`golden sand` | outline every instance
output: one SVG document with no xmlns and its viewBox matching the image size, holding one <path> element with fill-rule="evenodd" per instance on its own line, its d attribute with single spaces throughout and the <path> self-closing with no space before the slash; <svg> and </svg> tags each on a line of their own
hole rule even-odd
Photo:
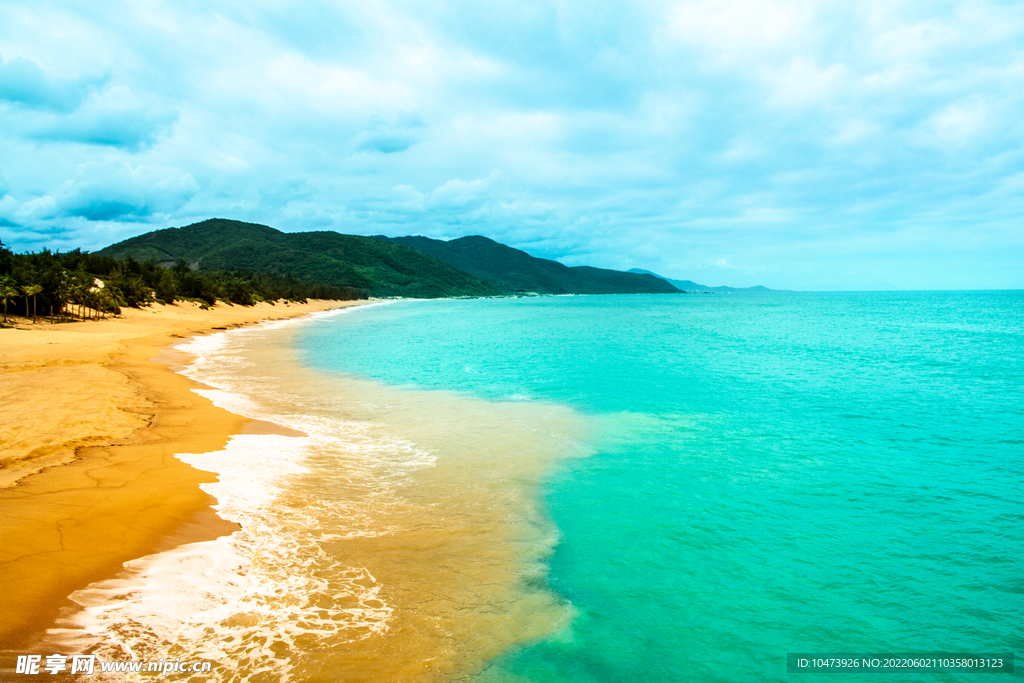
<svg viewBox="0 0 1024 683">
<path fill-rule="evenodd" d="M 18 329 L 0 329 L 0 587 L 0 649 L 21 649 L 54 621 L 62 607 L 71 605 L 66 596 L 94 581 L 114 575 L 125 561 L 191 541 L 216 538 L 237 528 L 217 517 L 210 506 L 213 499 L 198 487 L 216 476 L 193 468 L 175 458 L 175 453 L 217 451 L 234 433 L 282 433 L 277 425 L 249 420 L 220 409 L 191 390 L 198 385 L 173 371 L 176 356 L 164 348 L 181 338 L 268 319 L 283 318 L 359 303 L 313 300 L 306 304 L 261 304 L 251 307 L 218 305 L 206 311 L 191 303 L 126 310 L 122 317 L 100 321 L 34 325 L 22 320 Z"/>
</svg>

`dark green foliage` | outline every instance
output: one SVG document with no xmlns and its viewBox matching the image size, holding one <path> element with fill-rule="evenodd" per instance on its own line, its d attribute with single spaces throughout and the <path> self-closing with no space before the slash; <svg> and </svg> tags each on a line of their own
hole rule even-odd
<svg viewBox="0 0 1024 683">
<path fill-rule="evenodd" d="M 670 284 L 654 276 L 581 266 L 569 267 L 554 261 L 538 258 L 481 236 L 464 237 L 446 242 L 419 236 L 393 238 L 377 237 L 383 241 L 407 245 L 489 282 L 507 293 L 528 292 L 551 294 L 673 293 L 678 290 Z"/>
<path fill-rule="evenodd" d="M 13 265 L 13 254 L 0 240 L 0 275 L 10 275 Z"/>
<path fill-rule="evenodd" d="M 155 231 L 121 242 L 100 251 L 98 255 L 122 258 L 129 256 L 166 265 L 182 260 L 200 272 L 212 270 L 278 274 L 325 285 L 366 289 L 374 296 L 400 296 L 428 298 L 450 296 L 481 296 L 501 293 L 496 287 L 410 247 L 371 238 L 329 232 L 285 233 L 266 226 L 223 219 L 212 219 L 188 226 Z"/>
<path fill-rule="evenodd" d="M 167 303 L 172 303 L 178 298 L 178 284 L 174 272 L 170 270 L 164 270 L 160 275 L 154 287 L 154 294 L 157 300 Z"/>
<path fill-rule="evenodd" d="M 183 299 L 197 300 L 211 306 L 218 301 L 248 306 L 260 301 L 323 299 L 348 300 L 368 297 L 366 290 L 307 281 L 288 275 L 240 270 L 234 272 L 216 271 L 193 271 L 184 260 L 166 269 L 152 260 L 140 260 L 131 255 L 120 258 L 77 250 L 65 253 L 53 253 L 47 250 L 37 253 L 14 254 L 0 243 L 0 280 L 16 287 L 20 295 L 8 301 L 9 313 L 30 317 L 35 309 L 45 317 L 52 310 L 57 317 L 75 317 L 117 314 L 123 306 L 138 307 L 156 301 L 170 303 Z M 23 293 L 34 284 L 42 289 L 32 297 Z"/>
</svg>

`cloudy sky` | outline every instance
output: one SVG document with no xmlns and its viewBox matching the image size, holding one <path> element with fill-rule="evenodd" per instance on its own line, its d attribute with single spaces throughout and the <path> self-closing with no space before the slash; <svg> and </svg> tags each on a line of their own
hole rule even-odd
<svg viewBox="0 0 1024 683">
<path fill-rule="evenodd" d="M 1024 3 L 988 1 L 733 0 L 326 2 L 238 1 L 0 2 L 0 240 L 17 251 L 100 247 L 150 230 L 220 217 L 263 223 L 286 231 L 331 230 L 353 234 L 424 235 L 443 239 L 478 233 L 565 264 L 649 270 L 706 284 L 801 289 L 1024 288 Z"/>
</svg>

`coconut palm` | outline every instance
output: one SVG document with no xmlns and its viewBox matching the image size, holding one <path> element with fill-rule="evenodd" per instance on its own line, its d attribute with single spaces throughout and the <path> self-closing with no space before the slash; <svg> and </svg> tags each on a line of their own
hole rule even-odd
<svg viewBox="0 0 1024 683">
<path fill-rule="evenodd" d="M 30 285 L 22 286 L 22 292 L 26 299 L 26 318 L 28 311 L 28 298 L 31 297 L 33 302 L 33 323 L 36 323 L 37 315 L 36 295 L 42 291 L 42 286 L 37 284 Z"/>
<path fill-rule="evenodd" d="M 114 286 L 106 284 L 100 291 L 101 300 L 104 311 L 104 315 L 108 311 L 115 316 L 120 314 L 120 306 L 124 303 L 120 298 L 120 291 Z"/>
<path fill-rule="evenodd" d="M 70 321 L 74 321 L 77 316 L 77 311 L 76 307 L 78 290 L 77 285 L 73 280 L 69 280 L 67 287 L 67 301 L 65 309 L 68 315 Z"/>
<path fill-rule="evenodd" d="M 18 291 L 14 284 L 13 280 L 6 276 L 0 277 L 0 297 L 3 301 L 4 309 L 3 318 L 3 322 L 7 323 L 7 305 L 9 300 L 12 299 L 18 295 Z"/>
<path fill-rule="evenodd" d="M 105 286 L 100 288 L 96 293 L 97 300 L 97 304 L 101 319 L 105 319 L 107 310 L 111 297 Z"/>
<path fill-rule="evenodd" d="M 68 276 L 66 271 L 61 271 L 55 285 L 55 293 L 58 305 L 58 312 L 62 322 L 64 318 L 64 307 L 70 292 L 70 285 Z"/>
<path fill-rule="evenodd" d="M 85 321 L 85 304 L 88 291 L 87 286 L 82 281 L 76 281 L 73 287 L 73 291 L 78 309 L 78 317 Z"/>
<path fill-rule="evenodd" d="M 69 297 L 73 304 L 77 305 L 77 316 L 85 321 L 85 313 L 84 308 L 88 292 L 89 286 L 85 281 L 85 276 L 84 272 L 76 272 L 71 276 L 69 284 Z M 72 319 L 76 316 L 75 310 L 72 308 Z"/>
<path fill-rule="evenodd" d="M 94 286 L 88 290 L 86 296 L 90 310 L 89 317 L 93 320 L 98 319 L 100 304 L 100 290 Z"/>
</svg>

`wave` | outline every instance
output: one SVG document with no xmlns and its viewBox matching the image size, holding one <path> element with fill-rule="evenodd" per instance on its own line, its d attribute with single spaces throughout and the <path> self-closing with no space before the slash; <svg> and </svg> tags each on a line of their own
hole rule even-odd
<svg viewBox="0 0 1024 683">
<path fill-rule="evenodd" d="M 356 378 L 322 375 L 301 367 L 291 350 L 298 323 L 282 321 L 195 339 L 178 347 L 195 358 L 183 373 L 207 387 L 196 391 L 232 413 L 281 425 L 304 435 L 244 434 L 234 436 L 223 451 L 177 456 L 192 466 L 217 473 L 219 481 L 202 486 L 217 499 L 217 514 L 242 526 L 239 531 L 213 541 L 194 543 L 129 562 L 118 577 L 94 584 L 70 596 L 80 607 L 49 635 L 67 647 L 98 654 L 103 659 L 191 658 L 213 660 L 219 681 L 244 681 L 262 674 L 281 681 L 332 680 L 443 680 L 473 672 L 517 642 L 541 637 L 567 624 L 572 610 L 545 587 L 546 561 L 558 539 L 536 499 L 536 484 L 555 458 L 582 453 L 580 417 L 564 408 L 519 402 L 498 404 L 437 392 L 399 390 Z"/>
</svg>

